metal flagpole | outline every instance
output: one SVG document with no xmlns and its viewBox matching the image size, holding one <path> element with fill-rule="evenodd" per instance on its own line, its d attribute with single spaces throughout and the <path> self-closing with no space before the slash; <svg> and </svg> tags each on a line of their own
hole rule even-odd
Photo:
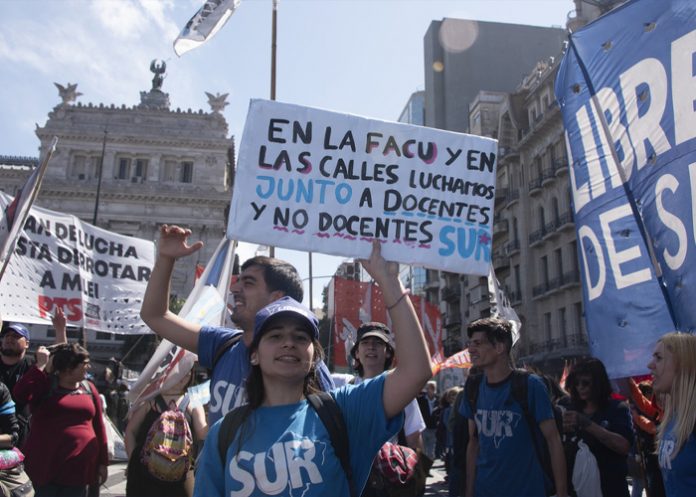
<svg viewBox="0 0 696 497">
<path fill-rule="evenodd" d="M 277 10 L 278 0 L 272 0 L 272 35 L 271 58 L 271 72 L 270 95 L 270 101 L 276 101 L 276 64 L 277 42 Z M 271 245 L 269 248 L 269 253 L 270 257 L 275 257 L 275 247 Z M 310 284 L 311 286 L 311 279 Z M 311 309 L 311 302 L 310 307 Z"/>
</svg>

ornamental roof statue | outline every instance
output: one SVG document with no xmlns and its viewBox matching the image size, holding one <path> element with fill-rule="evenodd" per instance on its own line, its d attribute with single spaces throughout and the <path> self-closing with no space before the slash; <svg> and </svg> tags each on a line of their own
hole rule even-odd
<svg viewBox="0 0 696 497">
<path fill-rule="evenodd" d="M 65 86 L 54 82 L 54 84 L 57 88 L 62 101 L 61 105 L 64 106 L 70 105 L 76 101 L 77 97 L 83 94 L 77 91 L 77 84 L 73 84 L 69 83 Z"/>
</svg>

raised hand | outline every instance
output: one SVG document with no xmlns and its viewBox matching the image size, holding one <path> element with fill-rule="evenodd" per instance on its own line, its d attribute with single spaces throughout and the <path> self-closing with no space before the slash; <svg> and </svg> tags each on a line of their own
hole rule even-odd
<svg viewBox="0 0 696 497">
<path fill-rule="evenodd" d="M 398 263 L 391 261 L 386 261 L 381 254 L 381 242 L 375 238 L 372 243 L 372 250 L 369 259 L 360 259 L 360 262 L 368 273 L 378 284 L 382 285 L 382 283 L 394 278 L 398 279 L 399 266 Z"/>
<path fill-rule="evenodd" d="M 162 225 L 160 228 L 160 238 L 157 246 L 159 256 L 173 259 L 177 259 L 181 257 L 190 255 L 203 247 L 203 241 L 198 241 L 193 244 L 189 245 L 188 238 L 191 234 L 191 230 L 182 228 L 174 225 Z"/>
</svg>

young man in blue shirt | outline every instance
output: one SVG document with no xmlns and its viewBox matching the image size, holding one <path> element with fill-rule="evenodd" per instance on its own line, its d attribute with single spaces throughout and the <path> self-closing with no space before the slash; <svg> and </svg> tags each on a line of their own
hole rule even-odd
<svg viewBox="0 0 696 497">
<path fill-rule="evenodd" d="M 512 398 L 511 387 L 513 370 L 511 354 L 512 342 L 512 329 L 509 322 L 496 318 L 485 318 L 473 322 L 468 326 L 469 350 L 472 364 L 484 373 L 480 383 L 474 413 L 467 401 L 461 403 L 460 413 L 468 419 L 470 437 L 467 449 L 467 463 L 466 496 L 531 497 L 544 497 L 546 493 L 543 468 L 536 454 L 531 433 L 521 406 Z M 567 497 L 566 468 L 563 447 L 556 425 L 549 396 L 540 378 L 534 375 L 528 375 L 528 407 L 546 441 L 549 450 L 557 497 Z"/>
<path fill-rule="evenodd" d="M 302 280 L 294 267 L 285 261 L 267 257 L 256 257 L 244 262 L 239 280 L 231 289 L 234 300 L 231 319 L 243 331 L 242 339 L 223 353 L 215 364 L 213 364 L 219 348 L 239 331 L 220 327 L 201 326 L 183 319 L 169 310 L 169 286 L 175 262 L 178 258 L 192 254 L 204 246 L 201 241 L 189 245 L 188 241 L 191 231 L 177 226 L 163 225 L 160 229 L 157 258 L 145 294 L 141 310 L 141 318 L 155 333 L 173 343 L 198 355 L 199 365 L 212 369 L 211 382 L 211 399 L 209 407 L 209 424 L 211 425 L 233 408 L 246 403 L 246 393 L 244 383 L 250 371 L 248 347 L 253 340 L 254 320 L 257 312 L 270 303 L 288 295 L 301 303 L 303 296 Z M 328 390 L 334 387 L 326 366 L 322 362 L 319 368 L 323 389 Z"/>
</svg>

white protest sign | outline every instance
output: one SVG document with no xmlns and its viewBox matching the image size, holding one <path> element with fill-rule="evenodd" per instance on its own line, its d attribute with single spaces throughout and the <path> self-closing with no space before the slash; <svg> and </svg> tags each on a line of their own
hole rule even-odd
<svg viewBox="0 0 696 497">
<path fill-rule="evenodd" d="M 252 100 L 241 143 L 227 237 L 249 242 L 350 257 L 369 257 L 372 239 L 382 240 L 382 253 L 386 259 L 460 273 L 487 275 L 491 255 L 497 140 L 416 126 L 374 120 L 272 101 Z"/>
<path fill-rule="evenodd" d="M 142 299 L 154 262 L 154 242 L 121 235 L 84 223 L 74 216 L 36 207 L 32 207 L 0 285 L 0 311 L 4 320 L 43 324 L 49 323 L 57 307 L 62 307 L 69 324 L 101 331 L 127 334 L 148 333 L 148 329 L 139 317 Z M 0 210 L 4 210 L 13 198 L 0 191 Z"/>
</svg>

